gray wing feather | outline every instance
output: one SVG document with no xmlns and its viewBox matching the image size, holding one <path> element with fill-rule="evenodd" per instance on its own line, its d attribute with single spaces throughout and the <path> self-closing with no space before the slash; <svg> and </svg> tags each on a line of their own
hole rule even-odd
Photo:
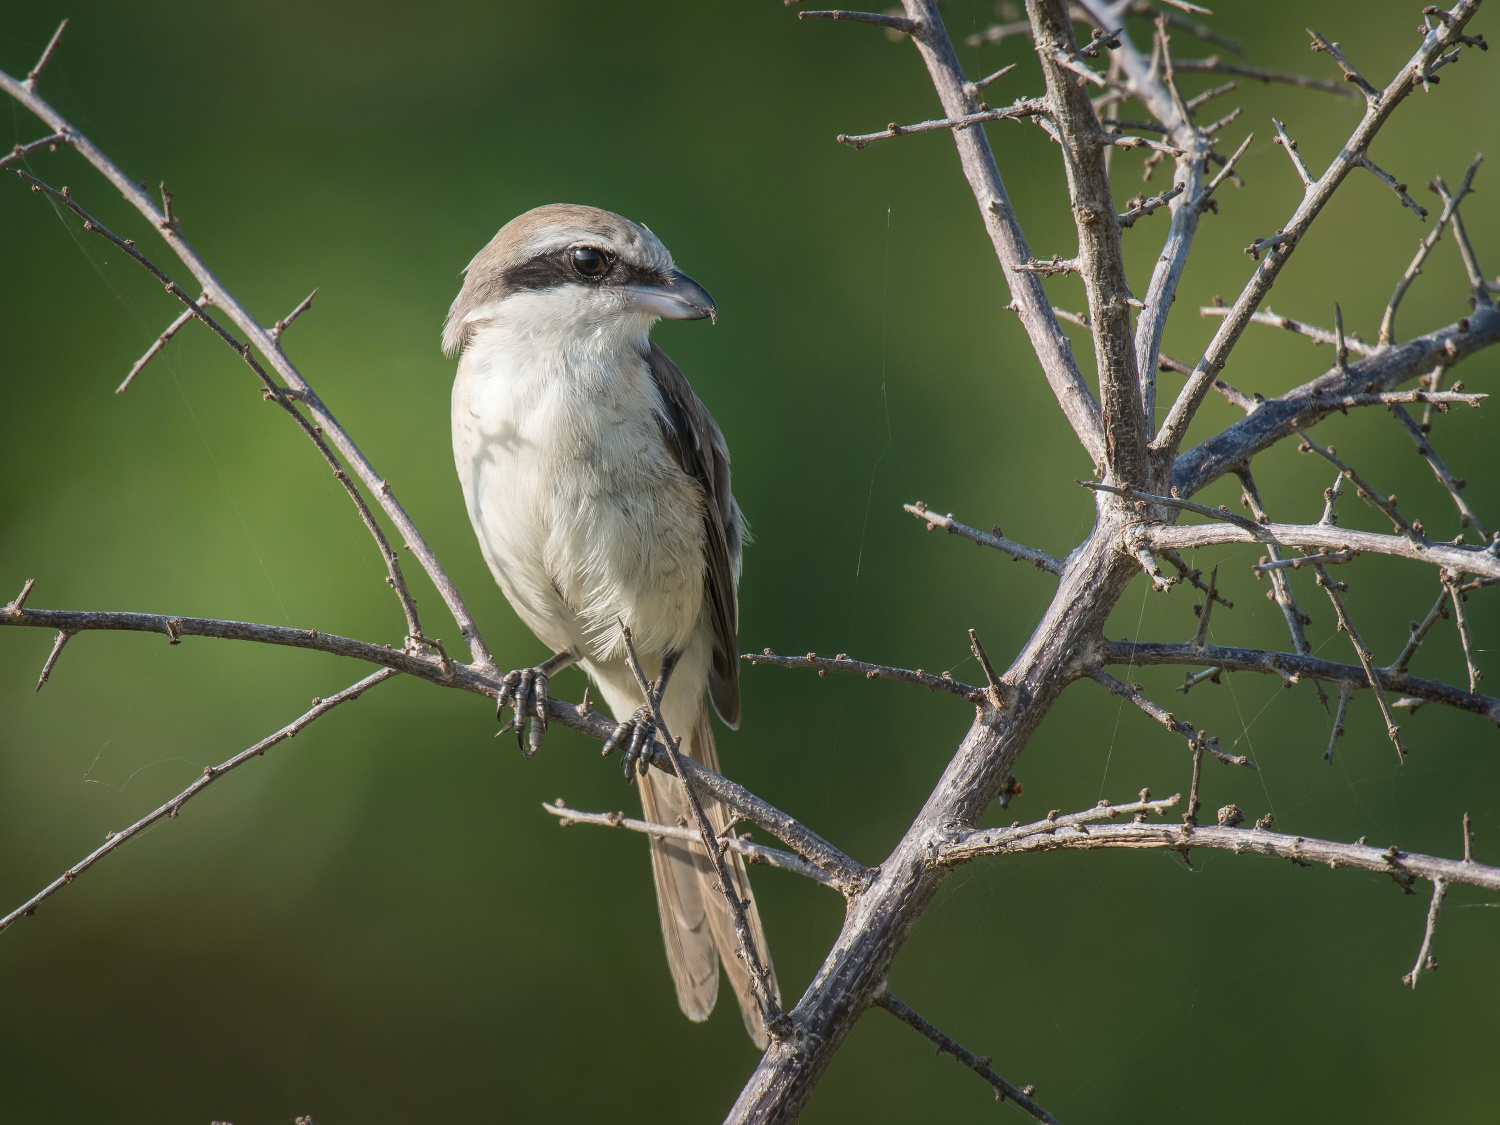
<svg viewBox="0 0 1500 1125">
<path fill-rule="evenodd" d="M 696 480 L 704 490 L 706 607 L 712 628 L 713 657 L 709 678 L 709 694 L 722 720 L 733 729 L 738 727 L 740 719 L 737 640 L 737 585 L 743 537 L 743 520 L 731 493 L 729 455 L 722 432 L 685 377 L 665 353 L 653 342 L 646 357 L 663 406 L 661 417 L 664 440 L 683 471 Z"/>
</svg>

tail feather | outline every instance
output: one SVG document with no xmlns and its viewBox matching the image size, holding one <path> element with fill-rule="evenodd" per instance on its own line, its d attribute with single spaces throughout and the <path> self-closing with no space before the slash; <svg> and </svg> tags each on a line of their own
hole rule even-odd
<svg viewBox="0 0 1500 1125">
<path fill-rule="evenodd" d="M 650 854 L 667 959 L 681 1010 L 694 1022 L 706 1021 L 716 1002 L 719 979 L 719 960 L 703 901 L 700 865 L 708 865 L 701 848 L 693 849 L 682 841 L 650 838 Z M 660 773 L 639 778 L 645 820 L 656 823 L 676 824 L 680 815 L 686 817 L 689 811 L 682 785 L 677 779 Z"/>
<path fill-rule="evenodd" d="M 729 905 L 718 886 L 717 874 L 701 846 L 652 839 L 650 849 L 668 959 L 681 1008 L 690 1019 L 705 1020 L 715 1003 L 718 982 L 717 963 L 722 961 L 751 1039 L 763 1050 L 769 1043 L 751 987 L 749 969 L 738 955 L 739 946 Z M 640 780 L 645 819 L 666 825 L 692 820 L 683 783 L 672 777 L 655 772 Z M 779 1004 L 780 995 L 763 929 L 742 856 L 728 851 L 724 857 L 737 894 L 745 902 L 750 931 L 757 951 L 770 974 L 770 987 Z M 703 706 L 690 733 L 683 740 L 683 752 L 702 764 L 717 771 L 719 764 L 707 706 Z M 731 820 L 728 810 L 717 801 L 707 800 L 703 807 L 716 833 L 723 832 Z"/>
</svg>

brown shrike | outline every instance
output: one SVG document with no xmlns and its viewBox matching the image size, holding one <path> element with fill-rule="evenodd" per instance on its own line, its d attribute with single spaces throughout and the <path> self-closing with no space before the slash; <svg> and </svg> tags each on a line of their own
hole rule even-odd
<svg viewBox="0 0 1500 1125">
<path fill-rule="evenodd" d="M 718 770 L 708 700 L 731 729 L 739 725 L 736 591 L 745 525 L 730 489 L 729 455 L 720 429 L 673 362 L 648 337 L 657 319 L 716 319 L 716 306 L 702 287 L 679 271 L 655 234 L 617 215 L 587 206 L 550 204 L 516 217 L 474 258 L 445 323 L 442 344 L 447 355 L 461 354 L 452 399 L 453 451 L 470 518 L 489 567 L 516 613 L 556 655 L 538 667 L 509 673 L 498 709 L 512 706 L 518 741 L 526 718 L 532 723 L 522 751 L 534 754 L 544 734 L 548 676 L 576 661 L 594 681 L 619 724 L 603 752 L 623 748 L 628 776 L 654 733 L 627 662 L 620 625 L 629 625 L 645 674 L 657 677 L 662 718 L 689 757 Z M 706 1020 L 715 1004 L 721 960 L 755 1043 L 767 1043 L 729 912 L 708 859 L 699 846 L 652 838 L 650 851 L 664 939 L 680 1007 L 691 1020 Z M 682 783 L 670 775 L 639 770 L 638 781 L 646 820 L 676 825 L 691 816 Z M 741 857 L 725 855 L 760 951 L 767 948 Z M 730 820 L 722 805 L 704 802 L 717 832 Z"/>
</svg>

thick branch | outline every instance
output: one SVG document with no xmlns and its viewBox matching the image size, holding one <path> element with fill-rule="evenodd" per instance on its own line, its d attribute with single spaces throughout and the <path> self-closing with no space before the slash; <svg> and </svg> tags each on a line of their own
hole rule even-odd
<svg viewBox="0 0 1500 1125">
<path fill-rule="evenodd" d="M 1141 393 L 1143 422 L 1150 431 L 1155 428 L 1157 359 L 1164 330 L 1196 233 L 1199 220 L 1213 193 L 1243 151 L 1231 158 L 1222 174 L 1211 182 L 1206 181 L 1207 158 L 1212 145 L 1192 121 L 1191 112 L 1178 91 L 1165 29 L 1158 25 L 1156 52 L 1151 63 L 1144 59 L 1126 34 L 1120 35 L 1121 47 L 1112 56 L 1124 74 L 1131 96 L 1140 101 L 1161 124 L 1177 150 L 1174 180 L 1183 190 L 1172 206 L 1168 233 L 1153 270 L 1134 332 L 1134 352 Z M 1084 7 L 1094 19 L 1107 24 L 1110 15 L 1100 0 L 1085 0 Z"/>
<path fill-rule="evenodd" d="M 1068 340 L 1056 321 L 1040 277 L 1014 272 L 1014 268 L 1033 257 L 1013 209 L 983 128 L 958 130 L 953 133 L 963 173 L 969 183 L 1011 293 L 1013 302 L 1045 375 L 1067 419 L 1095 465 L 1104 461 L 1105 443 L 1099 408 L 1077 365 Z M 913 36 L 948 120 L 961 119 L 980 111 L 977 93 L 965 77 L 934 0 L 902 0 L 906 15 L 920 24 Z"/>
<path fill-rule="evenodd" d="M 1059 133 L 1079 243 L 1078 268 L 1084 282 L 1094 339 L 1108 467 L 1112 477 L 1130 485 L 1147 482 L 1146 446 L 1149 439 L 1141 400 L 1130 306 L 1131 295 L 1124 267 L 1119 223 L 1101 147 L 1115 139 L 1104 135 L 1088 93 L 1080 87 L 1069 64 L 1077 52 L 1067 0 L 1027 0 L 1037 52 L 1046 78 L 1051 117 Z"/>
</svg>

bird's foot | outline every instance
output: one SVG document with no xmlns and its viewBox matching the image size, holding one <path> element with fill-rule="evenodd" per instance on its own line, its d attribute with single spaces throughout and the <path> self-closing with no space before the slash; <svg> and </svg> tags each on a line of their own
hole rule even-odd
<svg viewBox="0 0 1500 1125">
<path fill-rule="evenodd" d="M 618 748 L 624 748 L 622 764 L 625 777 L 628 781 L 634 772 L 644 773 L 649 769 L 650 759 L 649 752 L 655 737 L 656 730 L 648 707 L 639 707 L 631 718 L 618 723 L 602 748 L 602 756 L 608 757 Z"/>
<path fill-rule="evenodd" d="M 549 674 L 542 667 L 513 670 L 505 676 L 497 699 L 496 719 L 500 720 L 507 705 L 513 710 L 513 718 L 502 725 L 497 736 L 514 726 L 518 747 L 527 759 L 534 757 L 547 733 L 547 713 Z M 527 718 L 531 722 L 527 730 Z"/>
</svg>

